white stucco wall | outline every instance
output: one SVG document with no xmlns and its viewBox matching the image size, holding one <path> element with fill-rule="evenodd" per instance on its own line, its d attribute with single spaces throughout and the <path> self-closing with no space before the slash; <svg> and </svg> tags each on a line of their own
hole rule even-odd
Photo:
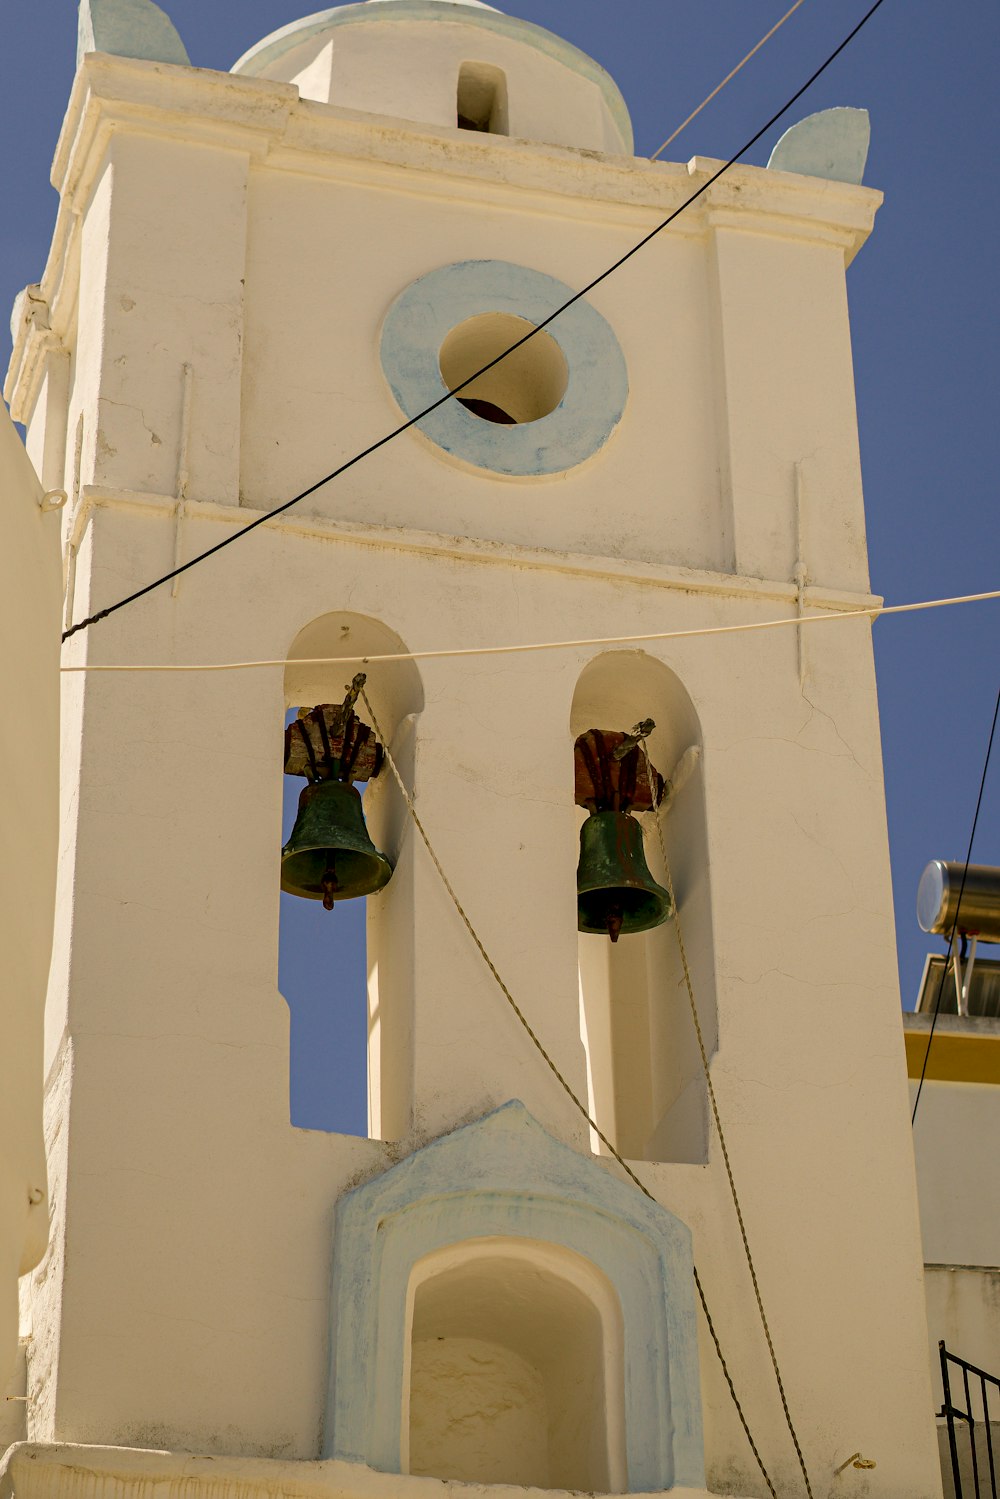
<svg viewBox="0 0 1000 1499">
<path fill-rule="evenodd" d="M 1000 1378 L 1000 1267 L 928 1264 L 925 1268 L 929 1353 L 936 1406 L 943 1400 L 939 1344 L 943 1339 L 950 1353 Z M 953 1373 L 956 1394 L 964 1401 L 964 1392 L 959 1378 Z M 980 1393 L 977 1382 L 972 1381 L 979 1411 Z"/>
<path fill-rule="evenodd" d="M 3 1058 L 0 1086 L 0 1388 L 5 1386 L 18 1350 L 17 1277 L 37 1265 L 45 1249 L 48 1226 L 48 1197 L 42 1134 L 42 1031 L 44 998 L 51 950 L 58 840 L 58 673 L 61 588 L 58 514 L 41 510 L 42 488 L 5 407 L 0 402 L 0 688 L 4 705 L 0 725 L 0 950 L 4 954 L 0 990 L 0 1054 Z"/>
<path fill-rule="evenodd" d="M 996 1146 L 1000 1128 L 1000 1087 L 990 1084 L 926 1079 L 913 1129 L 924 1258 L 928 1265 L 977 1266 L 1000 1267 L 1000 1228 L 996 1208 L 1000 1195 L 1000 1160 Z M 911 1095 L 917 1085 L 911 1082 Z"/>
<path fill-rule="evenodd" d="M 914 1140 L 924 1257 L 929 1349 L 936 1404 L 942 1400 L 938 1343 L 943 1339 L 952 1353 L 992 1373 L 1000 1375 L 1000 1236 L 996 1207 L 1000 1192 L 1000 1173 L 996 1145 L 1000 1123 L 1000 1088 L 993 1084 L 928 1079 L 924 1083 L 914 1129 Z"/>
<path fill-rule="evenodd" d="M 1000 1119 L 1000 1025 L 995 1018 L 940 1015 L 935 1023 L 933 1044 L 928 1052 L 931 1015 L 921 1012 L 904 1016 L 909 1067 L 911 1110 L 916 1099 L 921 1072 L 926 1069 L 913 1129 L 923 1251 L 929 1356 L 936 1409 L 943 1399 L 939 1342 L 944 1341 L 950 1353 L 990 1373 L 1000 1374 L 1000 1240 L 996 1209 L 1000 1187 L 996 1142 Z M 961 1407 L 965 1405 L 960 1372 L 952 1365 L 953 1397 Z M 945 1468 L 951 1472 L 946 1436 L 941 1434 Z M 980 1400 L 978 1382 L 972 1378 L 971 1391 L 978 1412 Z M 967 1443 L 961 1438 L 958 1447 L 968 1462 Z"/>
<path fill-rule="evenodd" d="M 49 1014 L 49 1116 L 67 1238 L 32 1291 L 32 1437 L 307 1460 L 319 1453 L 326 1382 L 331 1219 L 337 1196 L 414 1145 L 518 1096 L 556 1137 L 586 1151 L 589 1134 L 503 1003 L 402 815 L 387 776 L 370 811 L 376 841 L 395 828 L 396 876 L 376 905 L 384 952 L 408 955 L 394 977 L 395 1058 L 408 1095 L 392 1144 L 292 1130 L 288 1117 L 288 1016 L 276 985 L 282 672 L 71 678 L 64 709 L 70 835 Z M 390 301 L 426 270 L 461 259 L 509 258 L 579 285 L 673 209 L 709 170 L 586 158 L 512 140 L 467 141 L 442 126 L 406 131 L 298 99 L 289 85 L 92 57 L 79 78 L 55 167 L 64 201 L 42 293 L 72 366 L 67 469 L 82 412 L 81 485 L 66 526 L 75 550 L 75 618 L 172 566 L 178 548 L 177 473 L 191 472 L 179 555 L 210 546 L 401 421 L 378 361 L 379 330 Z M 739 167 L 593 299 L 625 351 L 632 396 L 612 441 L 578 469 L 554 478 L 501 479 L 448 458 L 414 431 L 281 519 L 69 644 L 68 663 L 282 659 L 303 628 L 335 610 L 379 621 L 411 649 L 637 633 L 763 619 L 795 611 L 796 464 L 803 462 L 808 610 L 869 601 L 843 265 L 870 230 L 877 193 Z M 939 1495 L 897 984 L 870 627 L 861 619 L 808 635 L 804 687 L 791 631 L 650 646 L 685 687 L 700 725 L 719 1041 L 713 1075 L 789 1397 L 817 1484 L 858 1449 L 877 1459 L 869 1495 L 929 1499 Z M 435 845 L 501 971 L 574 1089 L 586 1097 L 587 1061 L 580 1035 L 571 716 L 577 685 L 594 650 L 420 664 L 421 710 L 398 703 L 404 762 Z M 716 1143 L 705 1166 L 687 1157 L 636 1166 L 653 1194 L 692 1227 L 697 1260 L 737 1385 L 779 1488 L 797 1484 L 797 1466 L 768 1370 Z M 755 1469 L 703 1328 L 702 1392 L 710 1485 L 756 1493 Z M 45 435 L 35 340 L 20 337 L 9 387 L 20 413 Z M 184 364 L 194 377 L 189 448 L 180 453 Z M 380 703 L 393 703 L 389 666 L 370 675 Z M 219 774 L 220 734 L 239 747 Z M 342 692 L 342 667 L 315 685 Z"/>
</svg>

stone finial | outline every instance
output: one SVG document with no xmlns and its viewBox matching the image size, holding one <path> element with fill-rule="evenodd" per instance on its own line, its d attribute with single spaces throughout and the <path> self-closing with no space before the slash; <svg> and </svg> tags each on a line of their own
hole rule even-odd
<svg viewBox="0 0 1000 1499">
<path fill-rule="evenodd" d="M 164 11 L 151 0 L 79 0 L 77 67 L 86 53 L 97 51 L 125 57 L 186 65 L 191 64 L 188 54 L 176 29 Z"/>
<path fill-rule="evenodd" d="M 848 107 L 834 107 L 811 115 L 792 126 L 781 136 L 770 156 L 767 168 L 860 185 L 862 181 L 870 142 L 870 124 L 867 110 Z"/>
</svg>

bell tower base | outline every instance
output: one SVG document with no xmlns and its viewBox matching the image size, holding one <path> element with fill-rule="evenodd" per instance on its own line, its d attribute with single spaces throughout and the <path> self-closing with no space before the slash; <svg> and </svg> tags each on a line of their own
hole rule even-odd
<svg viewBox="0 0 1000 1499">
<path fill-rule="evenodd" d="M 267 1499 L 395 1499 L 442 1499 L 456 1488 L 449 1480 L 382 1473 L 364 1465 L 335 1460 L 290 1462 L 278 1459 L 247 1459 L 129 1448 L 60 1444 L 20 1443 L 9 1449 L 0 1468 L 0 1493 L 18 1499 L 117 1499 L 150 1492 L 154 1485 L 159 1499 Z M 475 1499 L 509 1499 L 511 1488 L 506 1485 L 475 1485 Z M 670 1499 L 713 1499 L 708 1488 L 670 1488 Z M 520 1489 L 525 1499 L 535 1495 L 558 1499 L 559 1490 Z"/>
</svg>

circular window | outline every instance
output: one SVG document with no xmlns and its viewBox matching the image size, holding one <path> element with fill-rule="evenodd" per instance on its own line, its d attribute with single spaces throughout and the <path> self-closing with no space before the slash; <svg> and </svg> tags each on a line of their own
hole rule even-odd
<svg viewBox="0 0 1000 1499">
<path fill-rule="evenodd" d="M 481 418 L 506 426 L 534 422 L 553 413 L 565 394 L 568 382 L 568 369 L 565 357 L 554 339 L 544 330 L 534 333 L 530 340 L 470 383 L 456 397 L 462 406 Z M 483 314 L 461 323 L 448 334 L 439 352 L 439 368 L 447 388 L 455 389 L 530 333 L 535 325 L 523 319 L 505 314 Z"/>
<path fill-rule="evenodd" d="M 623 353 L 608 322 L 582 298 L 552 319 L 552 314 L 575 296 L 569 285 L 529 268 L 503 261 L 474 261 L 445 266 L 420 278 L 404 290 L 388 310 L 381 338 L 382 367 L 398 405 L 441 450 L 478 467 L 509 476 L 538 477 L 562 472 L 586 460 L 603 447 L 620 421 L 629 390 Z M 442 398 L 533 330 L 531 339 L 474 380 L 451 401 Z"/>
</svg>

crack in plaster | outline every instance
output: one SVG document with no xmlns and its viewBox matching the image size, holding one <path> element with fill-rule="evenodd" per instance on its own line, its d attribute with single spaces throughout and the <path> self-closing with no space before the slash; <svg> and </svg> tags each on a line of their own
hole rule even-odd
<svg viewBox="0 0 1000 1499">
<path fill-rule="evenodd" d="M 853 980 L 822 980 L 808 979 L 796 974 L 788 972 L 777 967 L 770 967 L 755 978 L 748 978 L 744 975 L 732 974 L 728 975 L 728 981 L 741 983 L 749 987 L 755 987 L 772 975 L 783 977 L 794 983 L 801 984 L 810 988 L 823 989 L 842 988 L 872 992 L 878 992 L 880 986 L 866 984 Z"/>
<path fill-rule="evenodd" d="M 788 815 L 803 836 L 815 846 L 834 860 L 839 868 L 843 877 L 849 889 L 852 883 L 851 877 L 841 857 L 834 849 L 823 843 L 817 835 L 806 828 L 795 813 L 789 808 Z M 839 913 L 824 913 L 824 915 L 846 915 L 857 906 L 853 906 L 847 911 Z M 820 918 L 810 918 L 815 920 Z"/>
<path fill-rule="evenodd" d="M 803 695 L 810 711 L 793 735 L 743 735 L 727 744 L 715 744 L 713 754 L 726 753 L 755 743 L 787 745 L 810 754 L 825 754 L 838 759 L 851 758 L 865 776 L 870 778 L 871 773 L 861 762 L 850 745 L 841 733 L 833 716 L 814 702 L 803 689 Z M 843 747 L 842 753 L 819 745 L 802 743 L 802 738 L 816 715 L 828 721 L 836 738 Z"/>
<path fill-rule="evenodd" d="M 137 414 L 144 429 L 150 437 L 151 445 L 161 446 L 163 441 L 147 422 L 142 408 L 132 404 L 115 400 L 103 394 L 100 398 L 100 403 L 108 405 Z M 104 456 L 114 456 L 118 451 L 109 445 L 102 430 L 98 430 L 98 443 L 102 448 Z"/>
<path fill-rule="evenodd" d="M 854 751 L 842 735 L 833 716 L 816 705 L 803 686 L 802 695 L 811 710 L 810 717 L 798 732 L 797 739 L 801 737 L 812 721 L 812 716 L 817 714 L 828 721 L 836 738 L 844 747 L 845 752 L 854 762 L 866 777 L 870 775 L 869 771 L 862 765 Z M 823 751 L 828 754 L 833 751 Z"/>
<path fill-rule="evenodd" d="M 814 1078 L 791 1080 L 781 1083 L 771 1083 L 730 1068 L 720 1068 L 721 1074 L 742 1084 L 751 1084 L 776 1093 L 810 1092 L 814 1090 L 826 1091 L 852 1085 L 858 1081 L 858 1073 L 853 1073 L 847 1076 L 838 1078 L 828 1083 L 817 1082 Z"/>
<path fill-rule="evenodd" d="M 871 916 L 875 913 L 866 912 L 856 903 L 842 910 L 825 912 L 805 920 L 796 930 L 804 933 L 810 925 L 825 921 L 839 919 L 858 913 Z"/>
<path fill-rule="evenodd" d="M 172 1175 L 168 1173 L 156 1172 L 133 1166 L 115 1166 L 98 1170 L 94 1170 L 77 1167 L 76 1174 L 81 1179 L 87 1179 L 100 1180 L 124 1175 L 139 1176 L 158 1181 L 174 1182 L 180 1179 L 186 1179 L 186 1173 L 176 1173 Z"/>
<path fill-rule="evenodd" d="M 89 1039 L 118 1039 L 148 1043 L 152 1042 L 159 1044 L 165 1041 L 174 1041 L 189 1042 L 226 1048 L 242 1052 L 254 1049 L 270 1052 L 275 1050 L 274 1044 L 264 1042 L 232 1042 L 207 1036 L 200 1032 L 177 1032 L 133 1033 L 117 1031 L 91 1031 L 87 1033 Z"/>
</svg>

